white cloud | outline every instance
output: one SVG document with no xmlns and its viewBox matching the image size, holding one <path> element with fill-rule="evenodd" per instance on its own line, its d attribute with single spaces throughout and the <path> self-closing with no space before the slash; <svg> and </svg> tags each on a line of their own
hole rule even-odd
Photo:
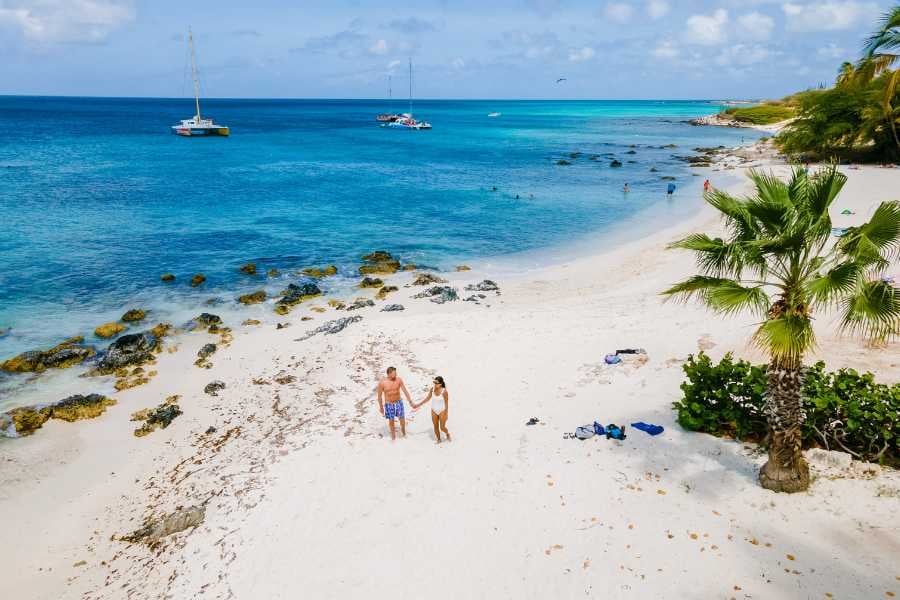
<svg viewBox="0 0 900 600">
<path fill-rule="evenodd" d="M 879 10 L 877 4 L 852 1 L 828 1 L 805 4 L 786 3 L 781 6 L 786 18 L 787 28 L 793 31 L 834 31 L 847 29 L 861 22 L 872 22 L 878 14 Z"/>
<path fill-rule="evenodd" d="M 604 11 L 606 18 L 616 23 L 626 23 L 631 19 L 633 12 L 633 8 L 629 3 L 611 2 L 606 4 Z"/>
<path fill-rule="evenodd" d="M 679 55 L 680 51 L 677 45 L 670 41 L 663 41 L 657 45 L 652 52 L 655 57 L 665 59 L 671 59 L 675 58 Z"/>
<path fill-rule="evenodd" d="M 668 14 L 670 7 L 666 0 L 649 0 L 647 3 L 647 12 L 650 17 L 654 19 L 658 19 Z"/>
<path fill-rule="evenodd" d="M 388 43 L 383 39 L 378 39 L 369 47 L 369 51 L 371 54 L 382 55 L 387 54 L 389 50 Z"/>
<path fill-rule="evenodd" d="M 717 54 L 714 61 L 717 65 L 724 66 L 740 66 L 745 67 L 765 61 L 772 56 L 772 52 L 768 48 L 758 45 L 738 44 L 725 48 Z"/>
<path fill-rule="evenodd" d="M 831 60 L 843 58 L 850 58 L 846 49 L 842 47 L 840 47 L 833 43 L 828 43 L 827 45 L 820 47 L 817 51 L 818 56 Z"/>
<path fill-rule="evenodd" d="M 461 58 L 458 57 L 452 60 L 452 67 L 456 70 L 460 70 L 464 69 L 466 65 L 465 61 Z"/>
<path fill-rule="evenodd" d="M 588 46 L 586 46 L 579 49 L 574 49 L 570 50 L 568 59 L 573 62 L 580 62 L 584 61 L 589 60 L 595 56 L 595 52 L 593 48 Z"/>
<path fill-rule="evenodd" d="M 774 28 L 774 19 L 767 15 L 757 12 L 753 12 L 740 16 L 737 20 L 742 37 L 758 40 L 765 40 L 769 38 Z"/>
<path fill-rule="evenodd" d="M 686 23 L 687 27 L 687 40 L 690 42 L 703 45 L 713 45 L 721 43 L 725 40 L 725 27 L 728 22 L 728 12 L 724 9 L 718 9 L 711 15 L 694 15 L 688 18 Z"/>
<path fill-rule="evenodd" d="M 102 42 L 114 30 L 135 18 L 134 0 L 0 0 L 0 26 L 6 25 L 18 29 L 28 41 L 40 43 L 93 43 Z"/>
</svg>

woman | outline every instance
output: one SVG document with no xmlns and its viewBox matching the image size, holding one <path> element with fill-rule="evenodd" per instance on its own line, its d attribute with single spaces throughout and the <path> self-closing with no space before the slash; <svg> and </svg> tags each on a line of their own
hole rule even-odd
<svg viewBox="0 0 900 600">
<path fill-rule="evenodd" d="M 446 425 L 448 414 L 449 397 L 443 377 L 437 375 L 433 381 L 433 388 L 430 389 L 426 397 L 419 404 L 413 404 L 413 408 L 417 409 L 431 399 L 431 414 L 434 431 L 437 443 L 441 443 L 441 430 L 445 434 L 448 441 L 452 441 L 451 437 Z"/>
</svg>

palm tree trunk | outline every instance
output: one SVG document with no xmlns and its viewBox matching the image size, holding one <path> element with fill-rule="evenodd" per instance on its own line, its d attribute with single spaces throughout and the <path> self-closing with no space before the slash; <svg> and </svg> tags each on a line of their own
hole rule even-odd
<svg viewBox="0 0 900 600">
<path fill-rule="evenodd" d="M 801 428 L 806 416 L 802 407 L 802 373 L 800 364 L 783 364 L 773 361 L 767 369 L 767 388 L 766 409 L 769 428 L 769 459 L 759 472 L 759 480 L 762 487 L 779 492 L 793 493 L 806 490 L 809 485 L 809 468 L 801 453 Z"/>
</svg>

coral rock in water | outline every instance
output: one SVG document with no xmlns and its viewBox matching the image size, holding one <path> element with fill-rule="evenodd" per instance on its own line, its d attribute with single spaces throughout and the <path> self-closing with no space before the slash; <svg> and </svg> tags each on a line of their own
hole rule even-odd
<svg viewBox="0 0 900 600">
<path fill-rule="evenodd" d="M 125 366 L 139 365 L 154 360 L 153 352 L 159 348 L 159 339 L 147 331 L 139 333 L 124 335 L 112 343 L 99 363 L 99 369 L 101 373 L 112 373 Z"/>
<path fill-rule="evenodd" d="M 256 264 L 251 262 L 252 263 L 247 263 L 243 265 L 239 269 L 239 271 L 245 274 L 250 275 L 255 275 L 257 272 L 257 268 Z"/>
<path fill-rule="evenodd" d="M 127 329 L 127 326 L 117 322 L 109 322 L 95 328 L 94 332 L 97 337 L 106 338 L 110 338 Z"/>
<path fill-rule="evenodd" d="M 83 337 L 79 336 L 71 338 L 48 350 L 44 351 L 38 350 L 25 352 L 0 364 L 0 370 L 11 372 L 41 372 L 49 368 L 65 368 L 82 362 L 97 353 L 93 347 L 82 345 Z"/>
<path fill-rule="evenodd" d="M 243 304 L 248 305 L 260 303 L 266 300 L 267 295 L 264 290 L 260 290 L 253 293 L 240 296 L 238 299 L 239 302 Z"/>
<path fill-rule="evenodd" d="M 108 406 L 116 405 L 116 400 L 107 397 L 100 394 L 90 394 L 88 395 L 74 395 L 66 398 L 49 407 L 51 411 L 51 418 L 72 422 L 78 420 L 95 418 L 103 414 Z"/>
<path fill-rule="evenodd" d="M 400 268 L 400 262 L 389 253 L 385 251 L 376 251 L 361 257 L 365 264 L 358 268 L 361 275 L 376 274 L 392 274 L 397 272 Z"/>
<path fill-rule="evenodd" d="M 195 274 L 191 280 L 191 287 L 197 287 L 204 283 L 206 279 L 205 275 L 201 274 Z"/>
<path fill-rule="evenodd" d="M 121 318 L 122 321 L 127 322 L 136 322 L 140 321 L 144 319 L 146 315 L 145 311 L 140 309 L 131 309 L 124 314 Z"/>
<path fill-rule="evenodd" d="M 176 280 L 175 275 L 171 273 L 166 273 L 162 275 L 161 275 L 160 279 L 164 282 L 171 282 Z"/>
</svg>

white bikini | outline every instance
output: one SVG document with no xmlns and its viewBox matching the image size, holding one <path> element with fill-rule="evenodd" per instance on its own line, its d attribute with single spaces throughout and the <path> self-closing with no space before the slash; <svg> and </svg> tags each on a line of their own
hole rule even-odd
<svg viewBox="0 0 900 600">
<path fill-rule="evenodd" d="M 434 414 L 439 415 L 443 413 L 446 409 L 446 403 L 443 395 L 446 390 L 443 388 L 440 394 L 435 394 L 432 388 L 431 392 L 432 396 L 431 410 Z"/>
</svg>

